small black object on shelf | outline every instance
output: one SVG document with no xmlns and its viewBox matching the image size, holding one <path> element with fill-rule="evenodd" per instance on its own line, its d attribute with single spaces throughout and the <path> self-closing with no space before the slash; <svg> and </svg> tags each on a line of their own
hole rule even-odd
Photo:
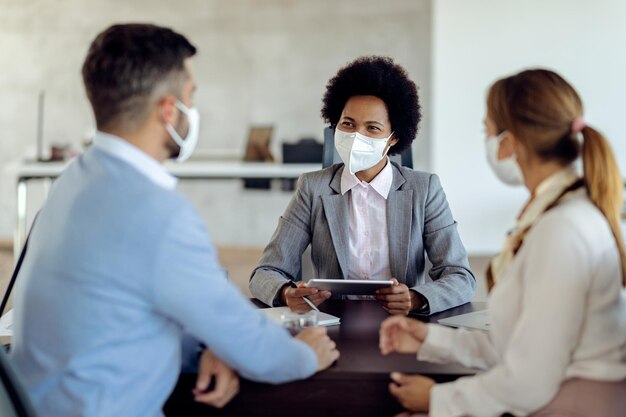
<svg viewBox="0 0 626 417">
<path fill-rule="evenodd" d="M 303 138 L 295 143 L 283 143 L 282 145 L 283 163 L 318 163 L 322 164 L 323 145 L 314 138 Z M 295 188 L 295 179 L 283 179 L 281 186 L 282 190 L 287 191 L 293 191 Z"/>
</svg>

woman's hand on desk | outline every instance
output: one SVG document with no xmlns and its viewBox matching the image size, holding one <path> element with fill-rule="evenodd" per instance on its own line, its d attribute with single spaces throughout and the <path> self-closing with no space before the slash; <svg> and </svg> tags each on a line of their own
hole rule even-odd
<svg viewBox="0 0 626 417">
<path fill-rule="evenodd" d="M 383 321 L 380 328 L 379 344 L 383 356 L 393 352 L 414 354 L 419 351 L 428 334 L 428 328 L 426 324 L 417 320 L 402 316 L 393 316 Z M 390 375 L 393 382 L 389 384 L 389 392 L 407 409 L 413 411 L 428 411 L 429 407 L 430 393 L 432 386 L 436 383 L 432 379 L 418 375 L 410 376 L 395 372 Z"/>
<path fill-rule="evenodd" d="M 389 386 L 390 393 L 398 400 L 403 407 L 411 411 L 418 412 L 424 412 L 429 410 L 430 394 L 432 387 L 436 384 L 433 379 L 419 375 L 405 375 L 394 371 L 391 375 L 392 382 Z"/>
<path fill-rule="evenodd" d="M 311 308 L 303 299 L 305 296 L 317 306 L 318 306 L 331 297 L 331 291 L 320 291 L 316 288 L 310 288 L 305 285 L 307 284 L 301 281 L 297 283 L 297 287 L 293 288 L 287 284 L 281 291 L 281 299 L 284 305 L 287 305 L 292 311 L 301 313 L 311 310 Z"/>
<path fill-rule="evenodd" d="M 318 363 L 317 372 L 327 368 L 338 359 L 340 355 L 335 343 L 327 334 L 326 328 L 322 327 L 311 327 L 303 330 L 295 337 L 310 346 L 316 354 Z"/>
<path fill-rule="evenodd" d="M 203 403 L 219 408 L 223 407 L 239 392 L 239 379 L 236 373 L 208 350 L 204 350 L 200 358 L 198 376 L 196 385 L 193 391 L 195 401 Z M 215 378 L 214 388 L 209 390 L 212 378 Z"/>
<path fill-rule="evenodd" d="M 380 328 L 379 341 L 379 346 L 382 354 L 385 355 L 395 352 L 402 353 L 409 353 L 413 354 L 418 352 L 426 338 L 428 333 L 428 328 L 426 324 L 417 320 L 401 316 L 394 316 L 383 321 Z"/>
<path fill-rule="evenodd" d="M 376 299 L 382 303 L 384 309 L 390 314 L 394 314 L 407 315 L 410 311 L 421 308 L 421 304 L 416 293 L 411 291 L 405 284 L 399 283 L 396 278 L 391 278 L 394 282 L 393 286 L 387 288 L 383 288 L 376 291 Z"/>
</svg>

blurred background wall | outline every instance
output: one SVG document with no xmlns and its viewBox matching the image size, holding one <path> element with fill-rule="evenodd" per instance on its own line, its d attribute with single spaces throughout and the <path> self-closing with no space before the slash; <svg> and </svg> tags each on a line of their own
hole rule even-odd
<svg viewBox="0 0 626 417">
<path fill-rule="evenodd" d="M 431 107 L 432 157 L 429 167 L 440 176 L 455 216 L 458 221 L 462 239 L 471 254 L 490 254 L 498 251 L 504 234 L 513 224 L 513 220 L 527 197 L 526 189 L 506 187 L 495 178 L 485 161 L 483 121 L 487 88 L 497 79 L 530 67 L 542 67 L 556 70 L 578 89 L 585 106 L 585 120 L 605 134 L 610 140 L 626 178 L 626 29 L 626 2 L 619 0 L 512 0 L 506 1 L 484 0 L 437 0 L 432 2 L 433 27 Z"/>
<path fill-rule="evenodd" d="M 95 127 L 80 79 L 80 69 L 90 41 L 110 23 L 136 21 L 168 25 L 187 35 L 200 50 L 192 65 L 199 88 L 195 99 L 203 120 L 198 155 L 242 157 L 248 128 L 255 124 L 274 124 L 273 152 L 280 160 L 280 144 L 304 137 L 322 138 L 323 123 L 318 113 L 326 82 L 340 67 L 361 54 L 386 54 L 405 66 L 420 88 L 424 117 L 413 151 L 416 169 L 429 170 L 439 174 L 469 253 L 482 262 L 476 269 L 481 271 L 486 257 L 498 251 L 503 237 L 527 196 L 525 190 L 508 188 L 496 181 L 484 159 L 482 120 L 486 90 L 495 79 L 529 67 L 545 67 L 557 70 L 578 88 L 586 106 L 585 120 L 608 135 L 624 171 L 626 164 L 625 120 L 626 116 L 626 2 L 619 0 L 363 0 L 191 0 L 167 1 L 75 0 L 0 0 L 0 213 L 0 240 L 10 241 L 14 226 L 16 162 L 35 156 L 37 96 L 45 91 L 44 144 L 69 142 L 76 150 Z M 194 201 L 218 246 L 253 247 L 252 262 L 269 238 L 291 195 L 275 184 L 271 190 L 245 191 L 238 181 L 181 182 L 180 189 Z M 42 202 L 41 186 L 32 186 L 29 203 L 33 213 Z"/>
<path fill-rule="evenodd" d="M 44 145 L 67 142 L 78 149 L 95 126 L 82 84 L 80 69 L 90 43 L 97 34 L 112 23 L 138 21 L 170 26 L 186 35 L 200 49 L 193 61 L 193 70 L 198 86 L 195 102 L 201 114 L 201 131 L 197 155 L 222 155 L 243 157 L 248 127 L 254 124 L 274 124 L 273 152 L 280 160 L 280 142 L 293 142 L 302 137 L 322 138 L 323 123 L 319 114 L 326 83 L 339 68 L 360 55 L 371 54 L 389 55 L 406 68 L 419 86 L 426 116 L 414 148 L 415 165 L 428 170 L 430 161 L 429 130 L 431 19 L 429 0 L 315 0 L 179 0 L 175 2 L 159 0 L 24 0 L 20 1 L 0 0 L 0 127 L 0 238 L 10 239 L 14 229 L 15 193 L 14 165 L 19 159 L 35 157 L 38 94 L 45 91 Z M 275 184 L 271 191 L 243 191 L 240 182 L 220 181 L 182 182 L 180 189 L 192 199 L 207 222 L 214 240 L 220 244 L 254 246 L 265 245 L 291 195 Z M 36 210 L 42 200 L 36 185 L 29 189 L 29 207 Z"/>
</svg>

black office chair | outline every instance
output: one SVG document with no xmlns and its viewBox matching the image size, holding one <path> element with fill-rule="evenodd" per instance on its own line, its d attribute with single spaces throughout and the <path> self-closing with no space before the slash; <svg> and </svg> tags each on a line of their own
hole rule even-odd
<svg viewBox="0 0 626 417">
<path fill-rule="evenodd" d="M 5 417 L 37 417 L 26 393 L 23 389 L 18 379 L 16 374 L 11 365 L 9 359 L 3 349 L 0 349 L 0 416 Z"/>
<path fill-rule="evenodd" d="M 319 142 L 314 138 L 303 138 L 295 143 L 282 143 L 282 159 L 284 164 L 299 163 L 322 163 L 323 148 L 323 144 Z M 282 179 L 282 185 L 281 187 L 283 191 L 294 191 L 295 189 L 296 179 Z"/>
<path fill-rule="evenodd" d="M 334 129 L 327 127 L 324 130 L 324 142 L 322 166 L 325 168 L 337 163 L 342 162 L 334 146 Z M 411 147 L 410 147 L 399 155 L 390 156 L 391 160 L 398 163 L 403 166 L 413 169 L 413 160 Z"/>
</svg>

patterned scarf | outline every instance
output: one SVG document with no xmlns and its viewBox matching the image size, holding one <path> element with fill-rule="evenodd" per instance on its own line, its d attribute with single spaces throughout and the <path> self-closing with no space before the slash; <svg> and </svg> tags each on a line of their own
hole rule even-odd
<svg viewBox="0 0 626 417">
<path fill-rule="evenodd" d="M 501 277 L 521 247 L 525 237 L 532 227 L 544 213 L 558 205 L 568 194 L 578 189 L 584 185 L 584 181 L 578 176 L 574 167 L 570 166 L 552 175 L 543 181 L 537 186 L 535 194 L 518 216 L 515 226 L 507 235 L 501 252 L 492 258 L 486 273 L 488 289 L 491 290 Z"/>
</svg>

